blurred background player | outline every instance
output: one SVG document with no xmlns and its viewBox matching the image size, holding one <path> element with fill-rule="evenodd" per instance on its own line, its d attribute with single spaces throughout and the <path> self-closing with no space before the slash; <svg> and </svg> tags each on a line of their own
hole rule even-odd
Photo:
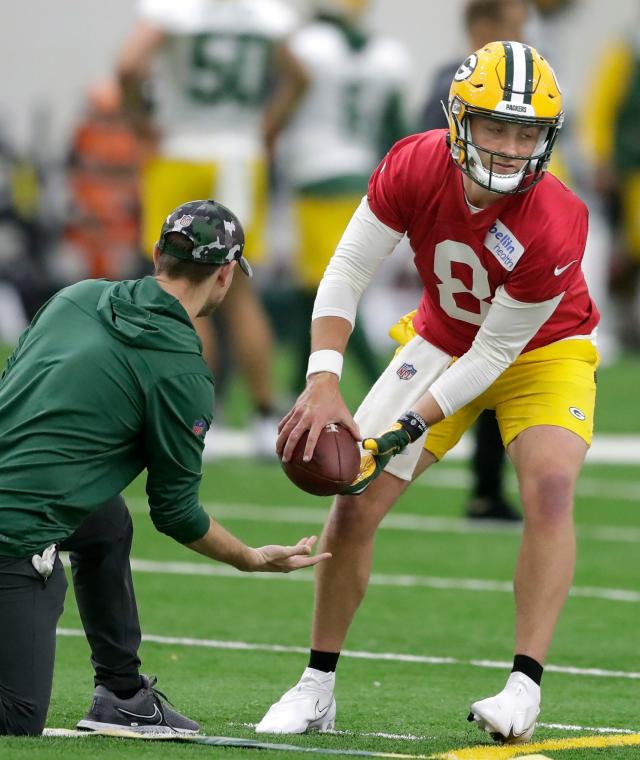
<svg viewBox="0 0 640 760">
<path fill-rule="evenodd" d="M 28 322 L 56 289 L 48 262 L 60 232 L 55 210 L 61 196 L 58 171 L 51 154 L 49 131 L 51 111 L 47 106 L 39 104 L 30 111 L 28 134 L 18 140 L 13 122 L 0 112 L 0 342 L 14 343 Z"/>
<path fill-rule="evenodd" d="M 582 120 L 582 137 L 586 149 L 585 154 L 592 163 L 594 188 L 604 202 L 609 223 L 613 233 L 613 243 L 615 254 L 612 285 L 618 300 L 618 317 L 621 342 L 629 348 L 640 349 L 640 142 L 638 138 L 638 126 L 640 122 L 640 33 L 637 27 L 633 30 L 608 43 L 597 63 Z"/>
<path fill-rule="evenodd" d="M 593 75 L 590 70 L 589 84 L 584 91 L 588 105 L 582 109 L 580 102 L 585 96 L 577 90 L 571 74 L 572 54 L 566 42 L 576 25 L 578 13 L 584 12 L 584 3 L 573 0 L 532 0 L 526 30 L 527 41 L 534 45 L 542 55 L 554 61 L 556 74 L 562 83 L 565 108 L 565 119 L 562 136 L 551 160 L 550 171 L 563 182 L 582 197 L 589 209 L 589 228 L 582 266 L 590 292 L 600 311 L 601 319 L 598 329 L 598 345 L 601 367 L 608 366 L 618 358 L 621 346 L 616 323 L 615 304 L 611 296 L 609 283 L 614 240 L 617 236 L 616 221 L 608 219 L 607 205 L 593 186 L 592 164 L 593 156 L 588 149 L 585 154 L 579 136 L 583 122 L 588 130 L 595 117 L 592 98 Z"/>
<path fill-rule="evenodd" d="M 267 212 L 267 175 L 264 136 L 282 101 L 281 95 L 287 88 L 298 89 L 295 63 L 286 67 L 287 81 L 280 81 L 280 89 L 272 90 L 274 77 L 286 68 L 279 64 L 285 54 L 280 44 L 295 25 L 295 15 L 279 0 L 192 0 L 172 4 L 156 0 L 141 0 L 140 21 L 122 50 L 118 69 L 125 96 L 125 105 L 140 134 L 157 142 L 157 154 L 144 164 L 142 176 L 142 235 L 144 251 L 151 252 L 167 209 L 194 197 L 215 197 L 235 210 L 247 232 L 247 248 L 254 263 L 264 257 L 263 227 Z M 256 454 L 273 456 L 276 426 L 272 380 L 272 333 L 264 311 L 249 283 L 237 279 L 221 310 L 232 353 L 244 375 L 256 413 L 253 432 Z M 203 319 L 197 327 L 208 363 L 215 365 L 215 340 L 211 323 Z"/>
<path fill-rule="evenodd" d="M 82 278 L 124 279 L 139 276 L 145 263 L 140 254 L 140 196 L 139 177 L 143 154 L 144 143 L 136 135 L 123 109 L 121 89 L 117 80 L 113 78 L 95 82 L 88 89 L 84 112 L 72 135 L 67 170 L 67 182 L 69 194 L 69 213 L 63 231 L 63 244 L 57 261 L 60 274 L 72 281 Z"/>
<path fill-rule="evenodd" d="M 292 389 L 297 395 L 304 387 L 310 344 L 309 325 L 318 284 L 348 222 L 366 191 L 369 174 L 389 147 L 407 133 L 403 104 L 403 88 L 409 74 L 409 62 L 403 46 L 393 40 L 367 31 L 365 17 L 370 0 L 316 0 L 314 17 L 287 42 L 292 57 L 299 62 L 307 77 L 304 92 L 286 124 L 281 120 L 276 152 L 283 176 L 292 190 L 297 240 L 295 271 L 297 282 L 296 302 L 299 306 L 295 369 Z M 378 376 L 380 368 L 361 323 L 357 321 L 349 343 L 351 354 L 357 361 L 364 379 L 370 386 Z"/>
<path fill-rule="evenodd" d="M 475 519 L 494 519 L 518 522 L 521 518 L 504 494 L 504 470 L 506 454 L 501 438 L 494 410 L 485 410 L 479 417 L 474 430 L 475 439 L 472 457 L 472 484 L 471 495 L 465 506 L 465 516 Z M 496 40 L 509 40 L 524 41 L 524 31 L 528 15 L 527 0 L 470 0 L 464 8 L 464 26 L 467 38 L 469 52 L 480 49 L 489 42 Z M 423 108 L 420 130 L 440 129 L 448 126 L 443 104 L 447 103 L 452 80 L 459 66 L 459 60 L 455 59 L 439 68 L 435 74 L 429 95 Z"/>
</svg>

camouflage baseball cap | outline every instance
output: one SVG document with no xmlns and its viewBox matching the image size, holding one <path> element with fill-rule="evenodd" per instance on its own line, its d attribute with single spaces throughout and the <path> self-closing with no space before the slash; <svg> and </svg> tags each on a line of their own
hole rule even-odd
<svg viewBox="0 0 640 760">
<path fill-rule="evenodd" d="M 224 264 L 236 260 L 245 274 L 252 277 L 252 268 L 242 254 L 245 242 L 243 229 L 237 217 L 228 208 L 212 199 L 191 201 L 181 205 L 168 215 L 162 227 L 159 240 L 157 244 L 160 251 L 181 259 L 206 264 Z M 172 245 L 166 236 L 172 232 L 181 234 L 193 241 L 193 249 L 184 250 Z"/>
</svg>

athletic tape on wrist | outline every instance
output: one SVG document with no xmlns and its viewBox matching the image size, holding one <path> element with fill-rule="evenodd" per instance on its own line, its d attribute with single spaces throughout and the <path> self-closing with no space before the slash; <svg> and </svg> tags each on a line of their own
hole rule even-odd
<svg viewBox="0 0 640 760">
<path fill-rule="evenodd" d="M 315 351 L 310 354 L 306 376 L 307 378 L 312 374 L 320 372 L 330 372 L 336 375 L 340 380 L 343 364 L 343 356 L 339 351 L 326 349 Z"/>
</svg>

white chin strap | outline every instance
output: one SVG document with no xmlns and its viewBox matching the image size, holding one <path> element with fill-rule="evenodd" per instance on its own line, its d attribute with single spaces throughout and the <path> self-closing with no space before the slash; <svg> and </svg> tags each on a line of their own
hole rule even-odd
<svg viewBox="0 0 640 760">
<path fill-rule="evenodd" d="M 526 164 L 516 173 L 508 174 L 500 174 L 485 168 L 481 161 L 477 149 L 468 144 L 467 148 L 469 156 L 469 167 L 471 175 L 480 184 L 491 189 L 500 192 L 507 193 L 515 190 L 523 180 Z"/>
</svg>

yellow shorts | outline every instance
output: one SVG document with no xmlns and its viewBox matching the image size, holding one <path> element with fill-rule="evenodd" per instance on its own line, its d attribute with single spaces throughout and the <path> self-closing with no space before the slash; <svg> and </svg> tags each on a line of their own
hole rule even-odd
<svg viewBox="0 0 640 760">
<path fill-rule="evenodd" d="M 259 159 L 247 159 L 248 180 L 246 191 L 250 196 L 246 205 L 251 211 L 248 218 L 243 218 L 242 212 L 233 207 L 233 202 L 225 199 L 225 194 L 219 186 L 220 162 L 198 162 L 159 157 L 151 158 L 142 169 L 142 242 L 145 254 L 150 257 L 166 217 L 177 206 L 191 200 L 213 198 L 228 206 L 239 216 L 245 232 L 245 254 L 251 263 L 260 263 L 265 258 L 264 234 L 267 212 L 267 173 L 265 161 Z"/>
<path fill-rule="evenodd" d="M 484 409 L 495 409 L 503 443 L 506 447 L 525 429 L 539 425 L 552 425 L 571 430 L 590 445 L 592 441 L 596 389 L 595 374 L 599 359 L 597 350 L 589 339 L 569 339 L 556 342 L 520 355 L 486 391 L 449 417 L 429 428 L 424 447 L 440 459 L 457 444 L 462 435 L 473 423 Z M 404 344 L 415 335 L 409 314 L 391 329 L 391 335 Z"/>
<path fill-rule="evenodd" d="M 345 229 L 362 198 L 362 194 L 327 197 L 306 195 L 298 195 L 294 202 L 294 211 L 298 227 L 299 241 L 299 251 L 297 259 L 297 267 L 300 284 L 306 287 L 317 287 Z"/>
</svg>

